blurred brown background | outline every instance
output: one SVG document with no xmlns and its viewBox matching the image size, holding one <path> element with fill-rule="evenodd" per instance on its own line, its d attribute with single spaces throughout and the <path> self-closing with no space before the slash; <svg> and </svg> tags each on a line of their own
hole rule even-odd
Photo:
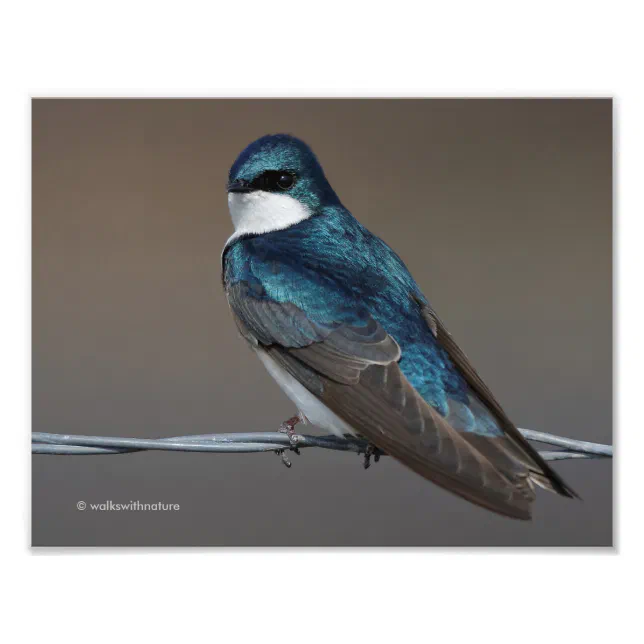
<svg viewBox="0 0 644 644">
<path fill-rule="evenodd" d="M 237 335 L 220 284 L 219 254 L 231 230 L 224 187 L 228 169 L 244 146 L 265 133 L 290 132 L 311 144 L 345 207 L 400 254 L 445 322 L 517 425 L 595 441 L 612 442 L 612 101 L 604 100 L 39 100 L 33 101 L 33 431 L 145 437 L 230 431 L 273 430 L 295 410 Z M 33 545 L 610 545 L 612 541 L 612 462 L 568 461 L 554 466 L 583 498 L 583 503 L 540 492 L 532 523 L 513 522 L 473 506 L 424 481 L 387 457 L 365 472 L 357 455 L 310 449 L 292 458 L 293 468 L 286 469 L 275 454 L 225 455 L 150 452 L 119 456 L 33 456 Z M 180 503 L 179 512 L 80 512 L 77 501 Z"/>
</svg>

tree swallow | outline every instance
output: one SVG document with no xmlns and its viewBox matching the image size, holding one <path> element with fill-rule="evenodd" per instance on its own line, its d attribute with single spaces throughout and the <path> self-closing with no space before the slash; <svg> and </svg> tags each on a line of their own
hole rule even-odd
<svg viewBox="0 0 644 644">
<path fill-rule="evenodd" d="M 508 517 L 530 519 L 535 484 L 567 497 L 577 496 L 545 462 L 515 427 L 438 317 L 398 255 L 388 245 L 361 225 L 343 205 L 327 180 L 315 155 L 304 142 L 287 134 L 265 135 L 243 150 L 231 168 L 227 187 L 229 208 L 236 232 L 227 241 L 222 256 L 223 284 L 237 327 L 268 371 L 300 411 L 290 422 L 291 430 L 298 418 L 338 435 L 358 435 L 425 478 L 474 503 Z"/>
</svg>

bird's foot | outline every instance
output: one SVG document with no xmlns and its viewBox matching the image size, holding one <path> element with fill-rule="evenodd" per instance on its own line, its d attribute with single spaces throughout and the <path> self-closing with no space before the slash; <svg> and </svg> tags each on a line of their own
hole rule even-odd
<svg viewBox="0 0 644 644">
<path fill-rule="evenodd" d="M 380 450 L 380 449 L 371 443 L 368 443 L 363 456 L 363 465 L 364 469 L 368 469 L 371 464 L 371 456 L 377 464 L 379 460 L 381 455 L 385 453 Z"/>
<path fill-rule="evenodd" d="M 278 432 L 287 434 L 290 444 L 290 450 L 294 452 L 298 455 L 300 454 L 299 448 L 297 446 L 298 438 L 295 429 L 295 427 L 298 423 L 307 421 L 302 414 L 299 414 L 290 418 L 282 423 L 279 428 Z M 285 449 L 280 449 L 275 452 L 280 455 L 283 463 L 288 469 L 292 466 L 291 462 L 288 458 L 287 453 Z"/>
<path fill-rule="evenodd" d="M 295 433 L 295 426 L 303 420 L 299 414 L 288 419 L 281 424 L 278 431 L 282 433 L 286 433 L 290 439 Z"/>
<path fill-rule="evenodd" d="M 283 422 L 280 426 L 278 430 L 281 433 L 286 433 L 289 438 L 292 447 L 295 447 L 297 445 L 297 441 L 295 427 L 298 423 L 302 422 L 306 422 L 306 418 L 301 414 L 297 414 L 299 415 L 294 416 Z"/>
<path fill-rule="evenodd" d="M 275 453 L 279 455 L 284 466 L 288 468 L 289 468 L 293 465 L 292 464 L 284 448 L 280 448 L 280 449 L 275 450 Z M 299 451 L 295 452 L 299 454 Z"/>
</svg>

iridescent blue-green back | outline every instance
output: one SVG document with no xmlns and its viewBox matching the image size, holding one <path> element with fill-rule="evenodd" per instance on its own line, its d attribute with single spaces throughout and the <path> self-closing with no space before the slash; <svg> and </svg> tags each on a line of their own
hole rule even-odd
<svg viewBox="0 0 644 644">
<path fill-rule="evenodd" d="M 401 347 L 400 368 L 408 380 L 428 404 L 449 420 L 455 429 L 486 435 L 501 435 L 497 421 L 479 401 L 437 340 L 420 308 L 428 302 L 402 261 L 392 249 L 370 232 L 339 204 L 326 205 L 310 218 L 286 229 L 234 240 L 225 250 L 223 259 L 224 283 L 227 289 L 239 282 L 247 282 L 253 297 L 294 304 L 311 320 L 322 323 L 360 325 L 369 316 L 375 318 Z"/>
</svg>

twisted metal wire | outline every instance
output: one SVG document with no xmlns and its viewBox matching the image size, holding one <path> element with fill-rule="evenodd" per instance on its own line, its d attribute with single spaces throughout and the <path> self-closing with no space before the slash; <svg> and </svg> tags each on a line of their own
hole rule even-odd
<svg viewBox="0 0 644 644">
<path fill-rule="evenodd" d="M 332 436 L 320 436 L 271 432 L 225 433 L 183 436 L 155 439 L 147 439 L 57 434 L 36 432 L 32 434 L 32 453 L 55 455 L 91 455 L 120 454 L 151 450 L 224 453 L 248 453 L 273 451 L 281 454 L 285 465 L 291 467 L 285 452 L 291 450 L 299 453 L 299 449 L 312 447 L 365 454 L 365 468 L 372 453 L 377 459 L 380 454 L 370 448 L 368 442 L 348 435 L 343 438 Z M 541 456 L 547 461 L 576 459 L 612 458 L 613 450 L 611 445 L 576 440 L 534 430 L 518 429 L 529 440 L 562 448 L 555 451 L 540 451 Z"/>
</svg>

